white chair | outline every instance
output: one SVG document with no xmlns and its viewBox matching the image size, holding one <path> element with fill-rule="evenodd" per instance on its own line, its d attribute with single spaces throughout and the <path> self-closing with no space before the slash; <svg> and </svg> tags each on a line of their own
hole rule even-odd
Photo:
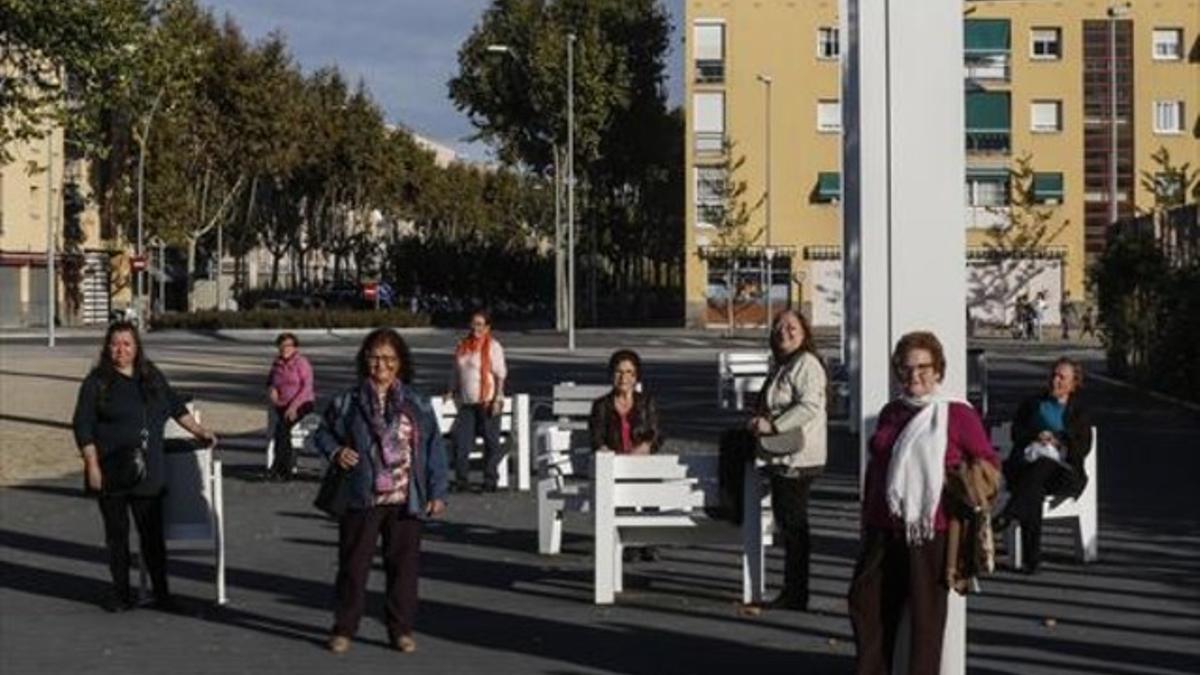
<svg viewBox="0 0 1200 675">
<path fill-rule="evenodd" d="M 315 412 L 311 412 L 300 419 L 291 429 L 291 440 L 293 451 L 297 453 L 323 457 L 317 450 L 313 444 L 313 436 L 321 421 L 320 415 Z M 275 455 L 275 429 L 279 421 L 274 407 L 269 407 L 267 428 L 268 440 L 265 456 L 265 465 L 268 470 L 273 466 Z"/>
<path fill-rule="evenodd" d="M 1089 481 L 1078 498 L 1048 498 L 1043 506 L 1043 520 L 1075 519 L 1077 526 L 1077 536 L 1075 541 L 1076 555 L 1084 564 L 1098 560 L 1098 432 L 1094 425 L 1091 429 L 1091 448 L 1084 461 L 1084 469 Z M 1010 555 L 1010 562 L 1015 569 L 1022 566 L 1022 551 L 1019 522 L 1014 521 L 1005 534 L 1006 547 Z M 1006 459 L 1013 450 L 1011 442 L 1011 423 L 1007 422 L 992 429 L 992 441 L 1002 459 Z"/>
<path fill-rule="evenodd" d="M 743 410 L 746 394 L 755 395 L 761 390 L 769 371 L 770 353 L 764 349 L 757 351 L 722 351 L 718 353 L 718 374 L 717 389 L 718 407 L 727 408 L 731 406 L 736 410 Z"/>
</svg>

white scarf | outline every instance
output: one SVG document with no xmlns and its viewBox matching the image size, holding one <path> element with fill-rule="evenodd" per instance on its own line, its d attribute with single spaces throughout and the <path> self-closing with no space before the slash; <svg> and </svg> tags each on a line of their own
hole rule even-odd
<svg viewBox="0 0 1200 675">
<path fill-rule="evenodd" d="M 945 478 L 944 464 L 948 441 L 949 405 L 954 399 L 935 393 L 924 397 L 903 399 L 908 403 L 921 408 L 909 421 L 893 445 L 887 478 L 886 495 L 890 513 L 904 522 L 907 540 L 910 545 L 931 540 L 935 535 L 934 521 Z"/>
</svg>

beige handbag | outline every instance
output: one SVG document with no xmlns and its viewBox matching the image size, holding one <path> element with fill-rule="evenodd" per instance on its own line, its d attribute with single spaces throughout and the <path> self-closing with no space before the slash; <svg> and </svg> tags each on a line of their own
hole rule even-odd
<svg viewBox="0 0 1200 675">
<path fill-rule="evenodd" d="M 758 453 L 766 458 L 777 458 L 792 455 L 800 452 L 804 447 L 804 437 L 803 428 L 799 428 L 776 434 L 758 437 Z"/>
</svg>

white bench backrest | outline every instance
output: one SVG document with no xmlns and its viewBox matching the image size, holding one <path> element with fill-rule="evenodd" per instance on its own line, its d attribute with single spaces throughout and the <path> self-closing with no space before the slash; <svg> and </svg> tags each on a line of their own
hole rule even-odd
<svg viewBox="0 0 1200 675">
<path fill-rule="evenodd" d="M 553 389 L 552 414 L 554 418 L 562 420 L 586 420 L 590 414 L 593 401 L 609 392 L 612 387 L 606 384 L 594 385 L 583 385 L 567 382 L 556 384 Z"/>
<path fill-rule="evenodd" d="M 769 369 L 770 351 L 722 351 L 718 353 L 718 367 L 720 374 L 724 377 L 766 375 Z"/>
<path fill-rule="evenodd" d="M 599 453 L 594 456 L 596 462 L 611 462 L 613 489 L 613 508 L 624 508 L 656 507 L 665 512 L 690 511 L 719 503 L 718 480 L 718 457 L 714 455 L 618 455 L 611 453 Z"/>
<path fill-rule="evenodd" d="M 457 408 L 453 399 L 442 396 L 433 396 L 430 400 L 438 422 L 439 428 L 443 435 L 451 433 L 454 420 L 457 414 Z M 515 397 L 509 396 L 504 398 L 504 408 L 500 420 L 500 433 L 508 433 L 512 431 L 513 423 L 513 414 Z"/>
</svg>

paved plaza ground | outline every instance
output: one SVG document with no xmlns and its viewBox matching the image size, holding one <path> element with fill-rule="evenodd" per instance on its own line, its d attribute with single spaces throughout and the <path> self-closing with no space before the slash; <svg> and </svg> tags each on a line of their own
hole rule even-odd
<svg viewBox="0 0 1200 675">
<path fill-rule="evenodd" d="M 403 656 L 387 649 L 381 613 L 382 572 L 371 580 L 368 614 L 351 653 L 338 658 L 325 652 L 337 529 L 311 508 L 317 465 L 307 460 L 308 479 L 288 484 L 262 483 L 263 386 L 273 347 L 265 340 L 238 341 L 199 335 L 151 335 L 147 348 L 178 389 L 194 394 L 208 424 L 224 438 L 229 604 L 219 608 L 210 604 L 212 567 L 206 557 L 174 556 L 169 569 L 184 611 L 170 615 L 148 610 L 109 616 L 96 605 L 108 586 L 99 513 L 83 494 L 68 425 L 78 382 L 96 355 L 98 335 L 65 340 L 53 353 L 33 342 L 0 342 L 0 498 L 0 673 L 297 673 L 397 669 L 417 673 L 730 673 L 850 673 L 854 647 L 844 597 L 857 547 L 857 456 L 844 426 L 834 425 L 828 473 L 816 483 L 811 510 L 814 530 L 813 611 L 803 614 L 773 611 L 751 618 L 739 614 L 740 567 L 734 550 L 668 548 L 657 563 L 633 563 L 627 569 L 626 590 L 610 608 L 591 605 L 590 525 L 586 517 L 569 518 L 562 556 L 538 556 L 533 493 L 454 496 L 445 519 L 426 528 L 416 654 Z M 1200 452 L 1200 414 L 1195 410 L 1094 375 L 1083 394 L 1099 425 L 1100 562 L 1085 566 L 1073 561 L 1068 528 L 1048 525 L 1045 570 L 1033 578 L 999 570 L 968 603 L 968 671 L 974 673 L 1200 673 Z M 555 381 L 600 382 L 608 352 L 616 345 L 636 347 L 644 356 L 647 386 L 659 398 L 669 435 L 691 445 L 711 447 L 719 431 L 740 418 L 715 406 L 715 349 L 761 345 L 750 335 L 731 340 L 689 331 L 581 332 L 579 351 L 568 356 L 550 333 L 503 335 L 512 367 L 511 389 L 546 400 Z M 997 340 L 979 342 L 989 350 L 993 415 L 1000 420 L 1040 384 L 1050 361 L 1065 348 L 1100 373 L 1100 352 L 1083 346 L 1015 344 Z M 351 381 L 357 336 L 304 338 L 323 398 Z M 419 387 L 435 393 L 445 387 L 453 335 L 435 331 L 412 335 Z M 769 562 L 771 587 L 780 581 L 781 552 L 773 549 Z"/>
</svg>

